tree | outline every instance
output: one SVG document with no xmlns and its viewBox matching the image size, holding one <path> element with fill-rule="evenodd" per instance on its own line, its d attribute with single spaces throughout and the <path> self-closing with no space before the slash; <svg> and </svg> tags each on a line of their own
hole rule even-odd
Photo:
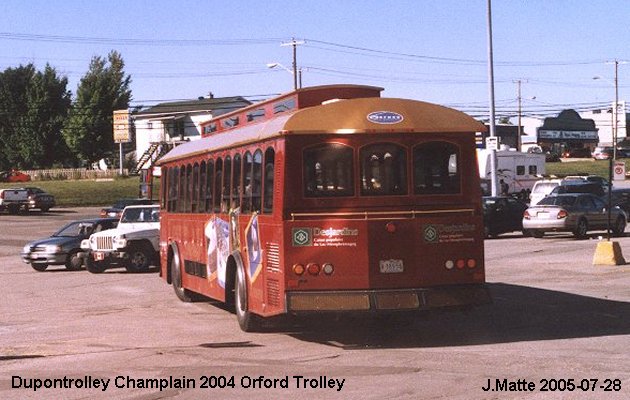
<svg viewBox="0 0 630 400">
<path fill-rule="evenodd" d="M 19 142 L 20 146 L 19 152 L 25 164 L 35 168 L 50 167 L 55 163 L 66 164 L 70 154 L 61 134 L 62 127 L 71 105 L 71 96 L 67 88 L 67 77 L 59 78 L 52 67 L 46 65 L 44 71 L 35 73 L 26 93 L 27 111 L 22 120 L 19 131 L 23 140 Z"/>
<path fill-rule="evenodd" d="M 0 74 L 0 144 L 3 150 L 0 154 L 0 169 L 46 167 L 63 160 L 67 153 L 60 131 L 63 120 L 67 114 L 70 103 L 70 93 L 66 90 L 67 78 L 58 76 L 55 70 L 47 64 L 43 72 L 38 72 L 32 64 L 15 68 L 9 68 Z"/>
<path fill-rule="evenodd" d="M 110 51 L 107 60 L 97 56 L 92 58 L 89 69 L 80 82 L 77 92 L 77 96 L 63 130 L 63 136 L 68 146 L 78 159 L 85 160 L 91 163 L 111 155 L 114 149 L 113 136 L 113 111 L 128 108 L 131 97 L 131 92 L 130 88 L 131 78 L 124 73 L 124 62 L 120 54 L 115 51 Z"/>
</svg>

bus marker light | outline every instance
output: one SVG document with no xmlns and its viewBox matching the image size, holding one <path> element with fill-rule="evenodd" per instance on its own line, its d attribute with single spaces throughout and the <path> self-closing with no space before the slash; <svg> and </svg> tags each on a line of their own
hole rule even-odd
<svg viewBox="0 0 630 400">
<path fill-rule="evenodd" d="M 458 269 L 463 269 L 465 266 L 465 261 L 464 259 L 461 259 L 457 260 L 457 261 L 456 265 Z"/>
<path fill-rule="evenodd" d="M 314 276 L 319 274 L 320 270 L 320 266 L 318 264 L 314 263 L 309 263 L 307 266 L 307 270 L 309 274 L 314 275 Z"/>
<path fill-rule="evenodd" d="M 388 222 L 385 227 L 387 231 L 387 232 L 391 233 L 395 233 L 397 228 L 394 222 Z"/>
<path fill-rule="evenodd" d="M 303 265 L 301 264 L 294 264 L 293 267 L 293 272 L 297 275 L 301 275 L 303 274 L 305 270 Z"/>
<path fill-rule="evenodd" d="M 476 267 L 476 260 L 472 259 L 469 259 L 468 258 L 467 263 L 468 268 L 472 268 L 471 269 Z"/>
<path fill-rule="evenodd" d="M 330 275 L 334 272 L 334 268 L 332 264 L 330 263 L 325 263 L 323 266 L 323 271 L 326 275 Z"/>
<path fill-rule="evenodd" d="M 449 270 L 453 269 L 454 265 L 454 262 L 451 260 L 449 260 L 445 262 L 445 268 Z"/>
</svg>

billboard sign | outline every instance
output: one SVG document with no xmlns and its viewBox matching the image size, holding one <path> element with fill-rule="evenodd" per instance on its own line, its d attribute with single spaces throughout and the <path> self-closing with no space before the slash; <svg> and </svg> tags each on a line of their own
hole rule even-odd
<svg viewBox="0 0 630 400">
<path fill-rule="evenodd" d="M 122 110 L 115 110 L 113 113 L 113 137 L 115 143 L 125 143 L 131 141 L 130 122 L 130 115 L 129 110 L 126 109 Z"/>
</svg>

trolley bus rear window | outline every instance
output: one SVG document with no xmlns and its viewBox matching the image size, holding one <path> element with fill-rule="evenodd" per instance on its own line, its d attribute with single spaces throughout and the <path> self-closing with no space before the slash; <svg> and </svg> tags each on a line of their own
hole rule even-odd
<svg viewBox="0 0 630 400">
<path fill-rule="evenodd" d="M 335 197 L 354 196 L 353 169 L 353 149 L 349 147 L 339 144 L 326 144 L 313 148 L 304 150 L 304 171 L 305 193 L 305 197 Z"/>
</svg>

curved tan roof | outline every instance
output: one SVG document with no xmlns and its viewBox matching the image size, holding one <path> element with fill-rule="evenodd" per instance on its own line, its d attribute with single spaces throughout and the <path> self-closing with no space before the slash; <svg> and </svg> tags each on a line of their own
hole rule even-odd
<svg viewBox="0 0 630 400">
<path fill-rule="evenodd" d="M 484 125 L 463 112 L 435 104 L 413 100 L 384 98 L 361 98 L 335 101 L 318 106 L 301 109 L 281 114 L 277 117 L 253 124 L 247 125 L 183 144 L 176 147 L 159 160 L 157 164 L 161 164 L 178 159 L 212 150 L 219 150 L 284 135 L 318 133 L 340 134 L 363 133 L 391 132 L 428 133 L 482 132 L 486 129 Z M 394 113 L 401 117 L 400 121 L 388 123 L 377 123 L 369 120 L 367 115 L 382 112 L 390 115 Z"/>
<path fill-rule="evenodd" d="M 465 113 L 446 107 L 430 103 L 405 99 L 381 98 L 362 98 L 360 99 L 342 100 L 315 107 L 299 110 L 285 125 L 284 129 L 293 132 L 315 132 L 337 133 L 341 131 L 346 133 L 357 132 L 371 132 L 381 130 L 391 131 L 396 130 L 412 131 L 420 133 L 437 132 L 482 132 L 486 129 L 484 125 Z M 380 124 L 372 122 L 366 118 L 369 114 L 381 111 L 399 113 L 403 118 L 401 122 L 388 124 Z"/>
</svg>

